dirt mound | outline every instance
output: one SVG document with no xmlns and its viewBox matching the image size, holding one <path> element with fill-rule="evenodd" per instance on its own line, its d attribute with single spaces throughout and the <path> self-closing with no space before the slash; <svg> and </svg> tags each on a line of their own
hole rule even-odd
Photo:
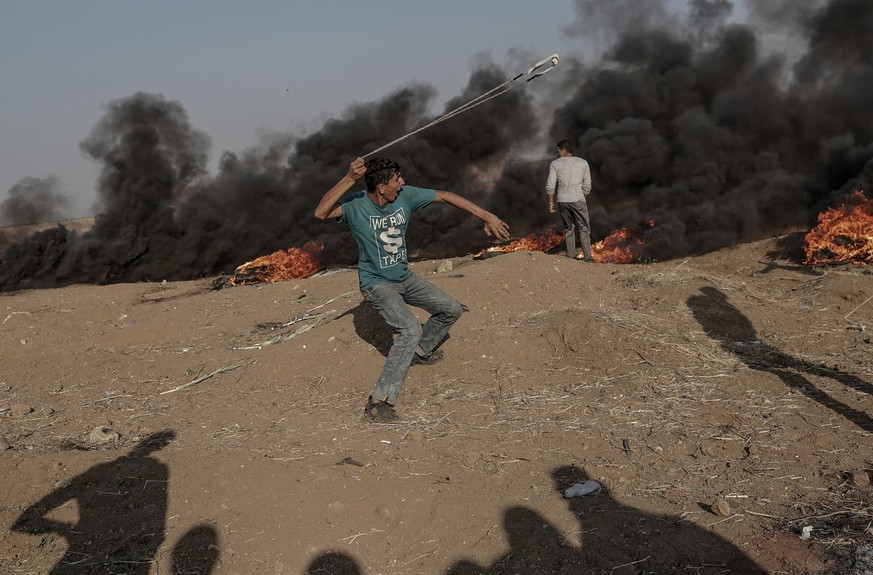
<svg viewBox="0 0 873 575">
<path fill-rule="evenodd" d="M 378 427 L 363 416 L 363 405 L 390 345 L 391 333 L 361 299 L 355 273 L 338 273 L 297 281 L 213 290 L 209 280 L 0 293 L 3 369 L 0 378 L 0 429 L 5 493 L 0 511 L 2 559 L 10 573 L 651 573 L 861 573 L 864 554 L 873 544 L 871 489 L 873 410 L 873 276 L 867 267 L 801 267 L 788 258 L 786 238 L 775 238 L 684 260 L 644 265 L 585 264 L 557 255 L 521 252 L 481 260 L 455 258 L 450 271 L 435 273 L 441 262 L 419 262 L 412 267 L 457 297 L 468 309 L 443 347 L 447 359 L 432 366 L 412 366 L 397 408 L 404 424 Z M 598 493 L 567 500 L 563 490 L 588 479 L 603 486 Z"/>
</svg>

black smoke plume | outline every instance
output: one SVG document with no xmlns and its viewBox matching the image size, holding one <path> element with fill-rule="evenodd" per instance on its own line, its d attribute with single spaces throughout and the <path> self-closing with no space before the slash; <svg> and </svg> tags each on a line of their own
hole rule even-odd
<svg viewBox="0 0 873 575">
<path fill-rule="evenodd" d="M 5 250 L 11 244 L 28 235 L 31 230 L 27 227 L 33 224 L 38 224 L 60 220 L 65 217 L 70 204 L 68 198 L 59 191 L 59 183 L 57 178 L 50 176 L 45 178 L 27 177 L 18 182 L 8 191 L 8 196 L 0 205 L 0 228 L 5 228 L 0 231 L 0 250 Z"/>
<path fill-rule="evenodd" d="M 664 0 L 576 0 L 579 21 L 570 24 L 559 68 L 539 82 L 544 88 L 517 89 L 401 142 L 384 153 L 401 163 L 409 184 L 452 190 L 479 202 L 509 222 L 516 237 L 558 223 L 545 207 L 544 183 L 557 140 L 569 138 L 592 167 L 594 189 L 589 200 L 595 242 L 614 230 L 653 217 L 657 225 L 644 231 L 647 259 L 660 260 L 701 253 L 810 223 L 836 196 L 857 187 L 870 189 L 873 165 L 873 4 L 867 0 L 817 0 L 800 7 L 782 0 L 756 1 L 749 11 L 750 23 L 732 23 L 733 4 L 726 0 L 692 0 L 683 14 L 671 13 Z M 326 242 L 325 265 L 351 264 L 356 254 L 344 227 L 311 216 L 319 197 L 345 173 L 349 160 L 430 122 L 434 88 L 416 83 L 397 89 L 378 101 L 354 105 L 314 133 L 301 138 L 289 134 L 253 149 L 222 154 L 216 175 L 206 173 L 209 138 L 190 125 L 182 104 L 144 92 L 112 103 L 81 147 L 102 166 L 98 187 L 100 210 L 93 229 L 80 235 L 58 226 L 14 244 L 0 259 L 0 288 L 41 287 L 70 283 L 186 279 L 226 273 L 255 257 L 315 240 Z M 431 257 L 467 254 L 486 245 L 477 220 L 438 205 L 417 214 L 410 232 L 411 254 Z M 485 60 L 477 65 L 463 91 L 444 106 L 448 111 L 506 80 L 513 72 Z M 586 57 L 571 55 L 581 45 Z"/>
<path fill-rule="evenodd" d="M 43 287 L 78 282 L 98 283 L 191 278 L 230 272 L 240 264 L 267 253 L 296 246 L 314 239 L 330 246 L 324 252 L 327 265 L 354 263 L 356 256 L 342 227 L 315 219 L 312 211 L 323 193 L 343 174 L 352 158 L 429 122 L 428 109 L 436 90 L 426 85 L 410 85 L 397 90 L 376 103 L 352 105 L 341 118 L 328 121 L 318 132 L 297 140 L 290 136 L 241 153 L 223 153 L 216 176 L 206 174 L 209 138 L 192 127 L 181 104 L 158 95 L 142 93 L 110 103 L 105 115 L 80 147 L 102 165 L 98 188 L 100 210 L 93 228 L 81 237 L 61 226 L 31 237 L 10 247 L 0 262 L 0 284 L 6 288 Z M 496 173 L 518 144 L 528 141 L 536 133 L 529 95 L 517 89 L 468 113 L 464 123 L 443 123 L 391 150 L 411 181 L 426 181 L 482 201 L 492 182 L 475 175 L 488 168 Z M 421 250 L 470 249 L 450 245 L 463 240 L 463 234 L 449 232 L 463 221 L 457 214 L 435 210 L 418 221 L 415 233 Z M 507 75 L 491 63 L 477 68 L 460 97 L 446 104 L 448 110 L 505 81 Z"/>
<path fill-rule="evenodd" d="M 59 220 L 65 217 L 69 204 L 67 197 L 60 192 L 57 178 L 53 177 L 40 178 L 30 177 L 19 181 L 9 190 L 7 199 L 0 203 L 0 226 L 17 226 L 42 223 Z"/>
<path fill-rule="evenodd" d="M 789 28 L 784 35 L 808 40 L 804 52 L 792 60 L 784 54 L 769 54 L 753 26 L 726 23 L 727 1 L 691 1 L 688 21 L 678 26 L 663 20 L 624 29 L 600 63 L 579 73 L 580 81 L 568 91 L 566 101 L 558 107 L 549 133 L 555 141 L 565 136 L 576 142 L 579 153 L 591 162 L 595 187 L 591 218 L 596 237 L 651 216 L 658 224 L 645 233 L 648 258 L 664 259 L 703 252 L 773 233 L 790 225 L 807 225 L 832 196 L 859 187 L 869 189 L 873 167 L 873 35 L 873 3 L 866 0 L 831 0 L 814 11 L 784 10 L 781 23 L 774 17 L 785 2 L 754 2 L 758 12 L 767 16 L 768 29 Z M 583 21 L 577 28 L 584 34 L 584 16 L 595 14 L 608 3 L 580 0 L 576 4 Z M 631 7 L 648 10 L 651 2 L 626 2 L 626 19 L 633 20 Z"/>
</svg>

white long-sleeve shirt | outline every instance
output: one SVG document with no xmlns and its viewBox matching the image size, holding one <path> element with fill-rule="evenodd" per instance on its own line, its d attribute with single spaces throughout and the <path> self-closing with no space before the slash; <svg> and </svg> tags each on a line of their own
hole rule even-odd
<svg viewBox="0 0 873 575">
<path fill-rule="evenodd" d="M 589 165 L 586 160 L 575 156 L 564 156 L 551 161 L 546 187 L 546 193 L 550 195 L 557 191 L 556 202 L 572 202 L 585 201 L 585 197 L 591 190 L 591 178 Z"/>
</svg>

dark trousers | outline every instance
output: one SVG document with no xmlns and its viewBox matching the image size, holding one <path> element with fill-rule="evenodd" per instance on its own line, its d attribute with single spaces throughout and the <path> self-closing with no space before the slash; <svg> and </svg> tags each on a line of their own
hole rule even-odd
<svg viewBox="0 0 873 575">
<path fill-rule="evenodd" d="M 557 202 L 557 206 L 564 228 L 567 253 L 569 257 L 576 257 L 576 236 L 578 235 L 580 241 L 579 245 L 585 258 L 590 258 L 592 254 L 591 250 L 590 233 L 590 225 L 588 209 L 585 201 L 579 201 L 577 202 Z"/>
</svg>

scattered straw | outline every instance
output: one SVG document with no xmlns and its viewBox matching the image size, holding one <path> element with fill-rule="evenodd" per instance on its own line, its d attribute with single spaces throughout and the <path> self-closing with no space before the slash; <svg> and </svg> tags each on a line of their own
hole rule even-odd
<svg viewBox="0 0 873 575">
<path fill-rule="evenodd" d="M 244 360 L 236 364 L 224 366 L 208 374 L 197 378 L 192 381 L 172 389 L 161 392 L 160 395 L 163 395 L 179 391 L 200 383 L 216 375 L 234 370 L 247 365 L 248 361 Z"/>
</svg>

